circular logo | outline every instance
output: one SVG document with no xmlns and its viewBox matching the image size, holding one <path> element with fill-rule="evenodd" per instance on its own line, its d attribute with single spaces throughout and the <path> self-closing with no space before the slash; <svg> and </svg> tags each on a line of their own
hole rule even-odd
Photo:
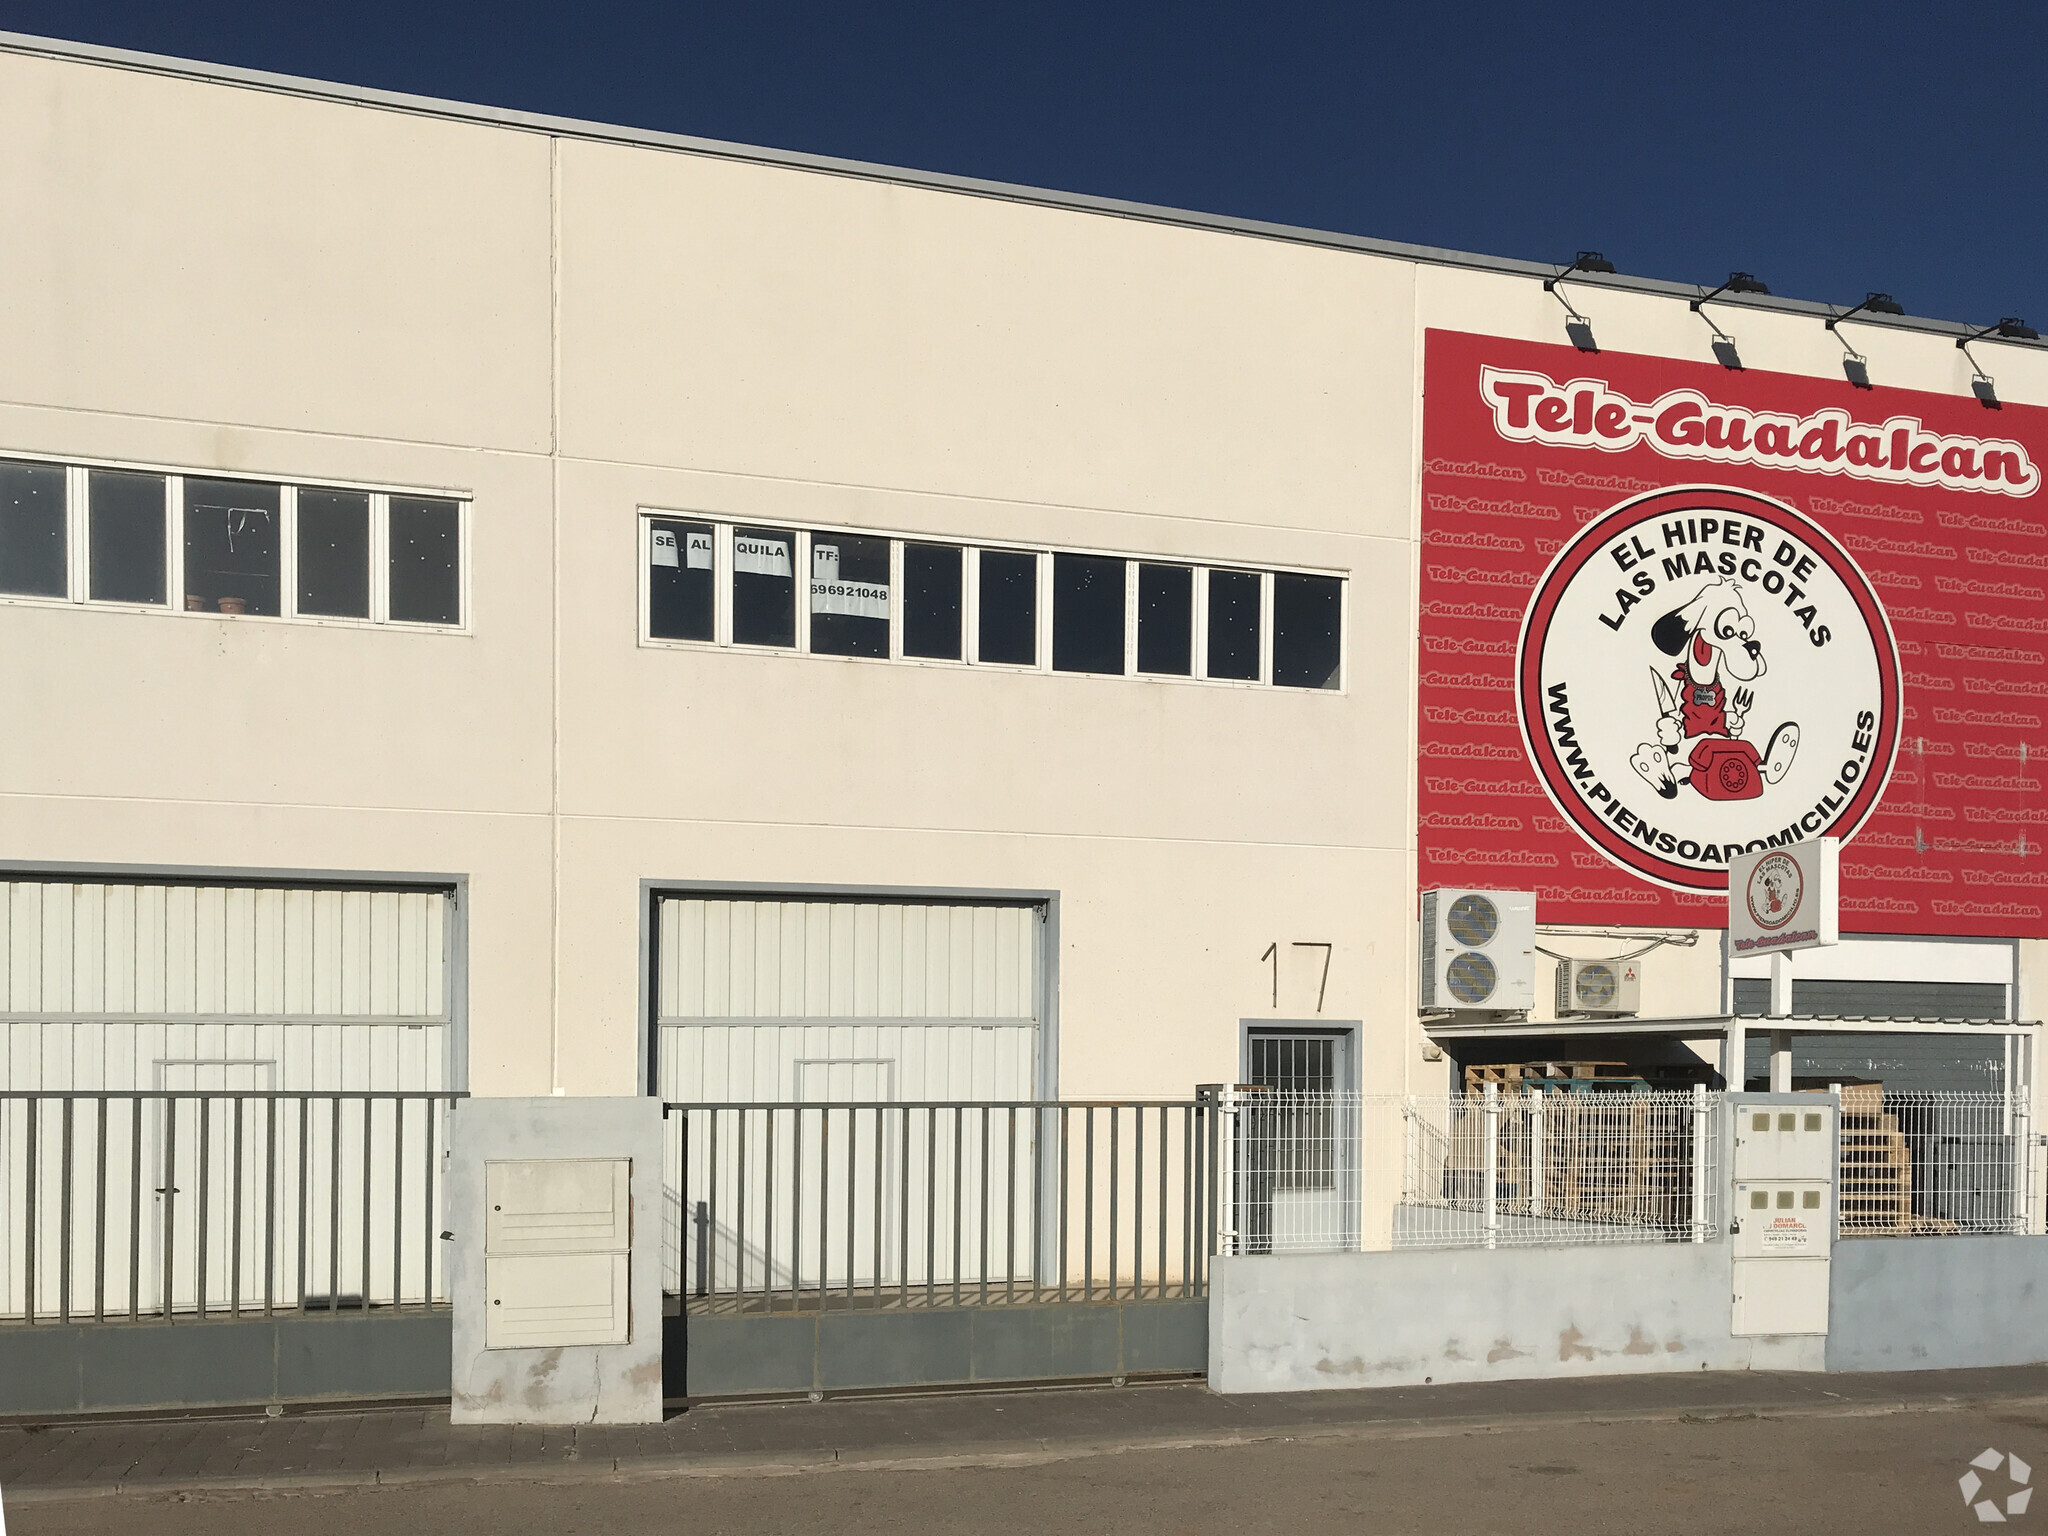
<svg viewBox="0 0 2048 1536">
<path fill-rule="evenodd" d="M 1803 872 L 1797 859 L 1779 852 L 1759 860 L 1748 880 L 1745 896 L 1750 918 L 1761 928 L 1774 931 L 1784 927 L 1798 910 L 1803 898 L 1804 883 Z"/>
<path fill-rule="evenodd" d="M 1525 743 L 1546 793 L 1577 832 L 1615 864 L 1668 888 L 1703 892 L 1726 890 L 1731 856 L 1824 836 L 1850 838 L 1874 809 L 1892 769 L 1900 731 L 1900 665 L 1890 627 L 1871 585 L 1846 550 L 1807 517 L 1772 498 L 1727 486 L 1673 487 L 1630 498 L 1595 518 L 1560 550 L 1539 582 L 1524 617 L 1517 653 L 1517 707 Z"/>
<path fill-rule="evenodd" d="M 2027 1512 L 2031 1497 L 2031 1466 L 2015 1455 L 1988 1448 L 1971 1460 L 1958 1482 L 1962 1497 L 1981 1523 L 2002 1523 Z M 2005 1474 L 1999 1481 L 2003 1486 L 1993 1486 L 1989 1480 L 2000 1472 L 2002 1466 Z"/>
</svg>

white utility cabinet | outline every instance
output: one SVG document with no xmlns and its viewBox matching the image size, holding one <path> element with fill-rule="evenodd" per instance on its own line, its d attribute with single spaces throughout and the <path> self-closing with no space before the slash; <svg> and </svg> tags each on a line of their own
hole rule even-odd
<svg viewBox="0 0 2048 1536">
<path fill-rule="evenodd" d="M 1817 1335 L 1828 1332 L 1831 1255 L 1837 1217 L 1838 1101 L 1830 1095 L 1731 1095 L 1733 1294 L 1732 1332 L 1739 1336 Z"/>
<path fill-rule="evenodd" d="M 488 1349 L 540 1348 L 627 1343 L 630 1339 L 631 1159 L 492 1160 L 485 1165 L 485 1274 L 487 1297 L 484 1346 Z"/>
</svg>

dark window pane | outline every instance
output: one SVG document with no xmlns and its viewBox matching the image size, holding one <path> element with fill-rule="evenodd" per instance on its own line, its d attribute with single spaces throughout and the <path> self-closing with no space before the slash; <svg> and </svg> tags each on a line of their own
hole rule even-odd
<svg viewBox="0 0 2048 1536">
<path fill-rule="evenodd" d="M 816 533 L 811 536 L 811 650 L 815 653 L 886 658 L 889 653 L 890 595 L 890 545 L 888 539 Z"/>
<path fill-rule="evenodd" d="M 1189 676 L 1192 668 L 1193 571 L 1188 567 L 1144 564 L 1140 566 L 1138 601 L 1138 672 L 1154 674 Z"/>
<path fill-rule="evenodd" d="M 237 614 L 276 615 L 280 610 L 280 488 L 275 484 L 189 479 L 185 483 L 184 548 L 185 607 L 190 610 Z"/>
<path fill-rule="evenodd" d="M 166 603 L 166 482 L 164 477 L 117 471 L 93 471 L 89 478 L 88 496 L 90 513 L 89 595 L 93 600 L 153 604 Z"/>
<path fill-rule="evenodd" d="M 369 522 L 370 500 L 368 493 L 307 488 L 297 492 L 297 610 L 300 614 L 369 618 Z"/>
<path fill-rule="evenodd" d="M 904 551 L 904 630 L 903 651 L 906 656 L 959 660 L 961 656 L 963 581 L 963 550 L 951 546 L 906 544 Z"/>
<path fill-rule="evenodd" d="M 1029 553 L 983 550 L 978 556 L 978 639 L 977 658 L 980 662 L 1030 666 L 1036 664 L 1037 614 L 1037 555 Z"/>
<path fill-rule="evenodd" d="M 786 530 L 742 528 L 735 529 L 732 618 L 734 643 L 751 645 L 793 646 L 795 642 L 795 534 Z"/>
<path fill-rule="evenodd" d="M 649 572 L 650 634 L 656 638 L 709 641 L 715 638 L 713 527 L 707 524 L 657 519 L 652 522 Z"/>
<path fill-rule="evenodd" d="M 1208 573 L 1207 677 L 1219 679 L 1255 681 L 1259 678 L 1260 650 L 1260 576 L 1253 572 L 1213 570 Z"/>
<path fill-rule="evenodd" d="M 1117 558 L 1063 553 L 1054 556 L 1053 666 L 1058 671 L 1122 674 L 1125 669 L 1126 562 Z"/>
<path fill-rule="evenodd" d="M 390 502 L 389 597 L 388 617 L 393 621 L 438 624 L 460 623 L 460 506 L 455 500 L 393 497 Z"/>
<path fill-rule="evenodd" d="M 60 466 L 0 462 L 0 592 L 57 597 L 67 596 L 67 544 L 65 470 Z"/>
<path fill-rule="evenodd" d="M 1273 682 L 1279 686 L 1328 689 L 1338 687 L 1341 657 L 1341 581 L 1330 577 L 1283 574 L 1275 576 Z"/>
</svg>

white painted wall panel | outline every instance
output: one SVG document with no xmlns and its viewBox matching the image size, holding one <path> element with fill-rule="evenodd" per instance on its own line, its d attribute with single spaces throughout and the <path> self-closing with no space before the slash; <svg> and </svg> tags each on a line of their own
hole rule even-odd
<svg viewBox="0 0 2048 1536">
<path fill-rule="evenodd" d="M 447 1026 L 438 1023 L 179 1020 L 102 1017 L 95 1019 L 0 1019 L 0 1088 L 44 1091 L 153 1090 L 161 1087 L 159 1066 L 165 1062 L 266 1060 L 278 1063 L 278 1088 L 289 1091 L 432 1090 L 446 1086 Z"/>
<path fill-rule="evenodd" d="M 1039 921 L 1034 906 L 871 903 L 851 901 L 781 902 L 673 897 L 660 903 L 660 1000 L 663 1019 L 850 1017 L 1036 1020 L 1039 1016 Z"/>
<path fill-rule="evenodd" d="M 429 1089 L 446 1086 L 448 897 L 434 892 L 0 881 L 0 1088 L 147 1089 L 159 1086 L 157 1062 L 263 1060 L 277 1062 L 279 1087 L 290 1089 Z"/>
<path fill-rule="evenodd" d="M 1038 1030 L 1029 1023 L 993 1025 L 958 1023 L 803 1024 L 746 1022 L 702 1024 L 668 1023 L 661 1030 L 658 1087 L 670 1102 L 794 1102 L 800 1095 L 799 1062 L 892 1062 L 896 1101 L 1027 1100 L 1035 1096 Z"/>
<path fill-rule="evenodd" d="M 7 930 L 0 947 L 0 995 L 6 1014 L 105 1014 L 300 1015 L 393 1018 L 444 1018 L 446 896 L 433 892 L 61 883 L 6 881 L 0 911 Z"/>
<path fill-rule="evenodd" d="M 656 1084 L 672 1102 L 790 1102 L 821 1084 L 888 1082 L 896 1100 L 1031 1099 L 1037 1088 L 1041 924 L 1035 907 L 1023 905 L 747 900 L 670 897 L 660 903 L 658 992 L 662 1019 Z"/>
</svg>

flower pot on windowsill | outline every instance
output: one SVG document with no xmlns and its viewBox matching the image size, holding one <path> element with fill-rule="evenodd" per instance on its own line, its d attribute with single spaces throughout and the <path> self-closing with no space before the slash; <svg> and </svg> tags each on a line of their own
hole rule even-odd
<svg viewBox="0 0 2048 1536">
<path fill-rule="evenodd" d="M 185 594 L 184 604 L 185 610 L 189 612 L 207 612 L 211 606 L 207 598 L 198 594 Z"/>
<path fill-rule="evenodd" d="M 218 601 L 219 611 L 224 614 L 239 615 L 247 614 L 248 604 L 245 598 L 233 596 L 223 596 Z"/>
</svg>

